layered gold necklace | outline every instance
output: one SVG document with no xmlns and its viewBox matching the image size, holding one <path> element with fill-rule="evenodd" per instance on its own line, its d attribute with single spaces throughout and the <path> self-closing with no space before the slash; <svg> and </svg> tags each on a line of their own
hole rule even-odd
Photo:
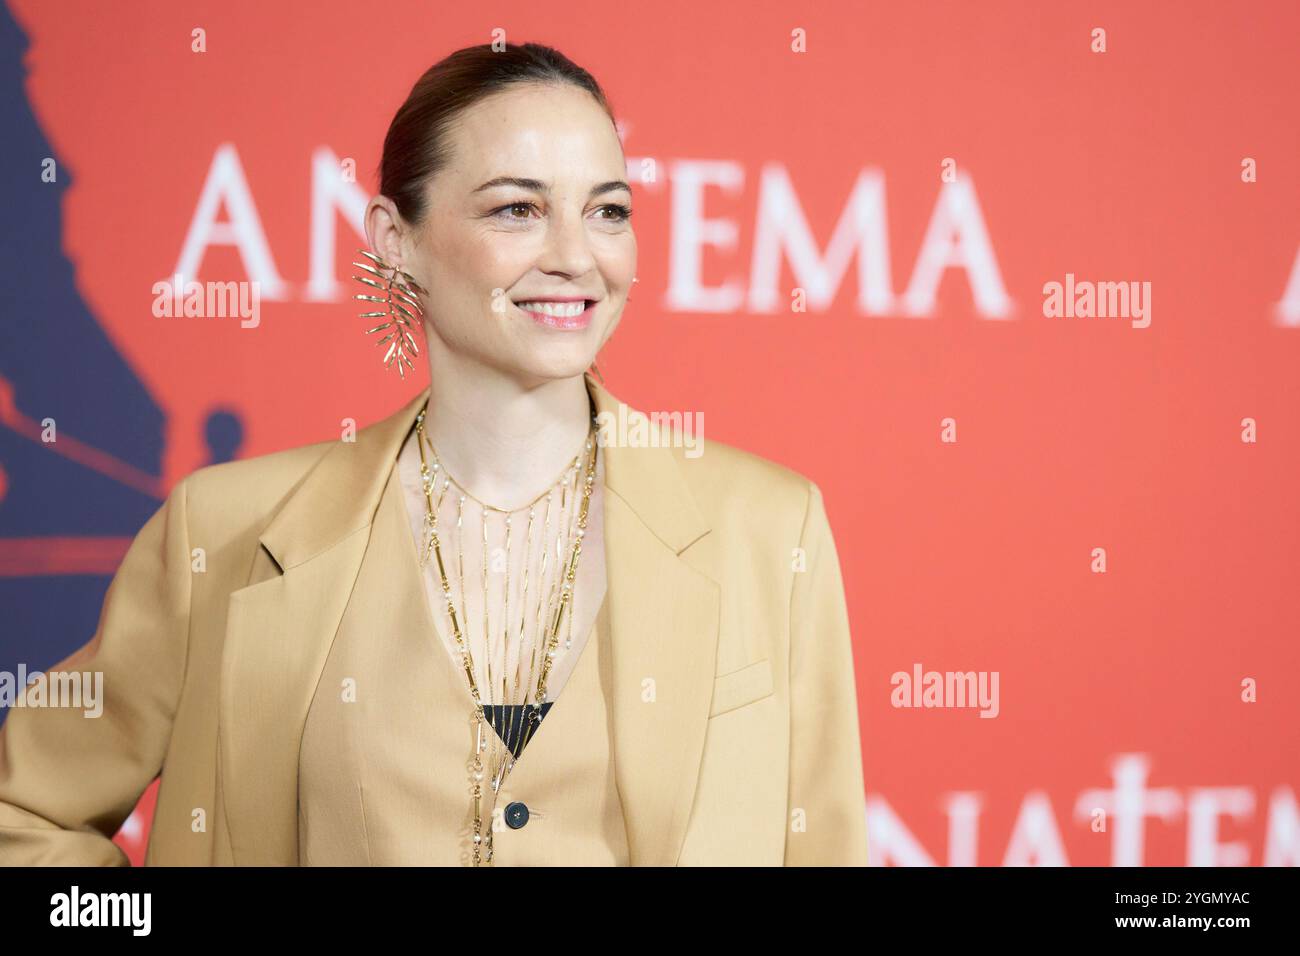
<svg viewBox="0 0 1300 956">
<path fill-rule="evenodd" d="M 426 407 L 415 419 L 422 488 L 426 505 L 420 556 L 421 568 L 434 556 L 450 633 L 461 662 L 473 704 L 471 718 L 474 742 L 469 774 L 472 822 L 470 853 L 473 865 L 491 864 L 493 856 L 492 821 L 484 816 L 484 782 L 491 787 L 494 800 L 514 765 L 552 703 L 547 700 L 548 679 L 556 658 L 562 626 L 568 622 L 566 647 L 572 644 L 572 606 L 581 549 L 595 477 L 597 452 L 594 409 L 584 449 L 549 488 L 523 507 L 507 511 L 481 501 L 448 474 L 424 428 Z M 461 621 L 467 621 L 462 524 L 466 500 L 476 502 L 482 510 L 482 570 L 485 699 L 481 691 L 477 666 Z M 497 623 L 504 647 L 500 668 L 493 668 L 489 614 L 488 535 L 489 514 L 501 516 L 505 539 L 502 615 Z M 457 577 L 463 607 L 458 614 L 439 535 L 438 516 L 446 493 L 454 485 L 457 490 Z M 510 614 L 511 517 L 526 510 L 528 521 L 525 544 L 523 586 L 515 623 Z M 541 568 L 533 600 L 529 602 L 529 565 L 537 513 L 542 500 L 546 499 L 543 519 Z M 554 569 L 548 585 L 546 570 L 552 548 L 548 543 L 552 508 L 559 497 Z M 544 640 L 533 639 L 525 673 L 525 629 L 531 622 L 538 631 L 545 625 Z M 517 644 L 514 668 L 509 668 L 511 640 Z M 568 559 L 560 566 L 567 545 Z"/>
</svg>

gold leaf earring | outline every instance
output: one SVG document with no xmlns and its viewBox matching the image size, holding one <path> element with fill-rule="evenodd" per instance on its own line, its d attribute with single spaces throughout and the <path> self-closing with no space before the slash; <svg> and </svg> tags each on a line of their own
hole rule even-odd
<svg viewBox="0 0 1300 956">
<path fill-rule="evenodd" d="M 354 299 L 385 305 L 385 311 L 374 311 L 359 313 L 361 318 L 383 318 L 388 321 L 366 330 L 366 334 L 389 330 L 376 344 L 391 342 L 382 360 L 386 369 L 396 362 L 400 377 L 404 379 L 404 367 L 415 370 L 408 353 L 419 355 L 413 331 L 422 331 L 423 309 L 416 295 L 429 294 L 410 274 L 386 262 L 384 258 L 366 250 L 358 249 L 359 253 L 373 262 L 378 268 L 359 262 L 351 263 L 377 278 L 355 275 L 351 277 L 383 294 L 355 294 Z"/>
</svg>

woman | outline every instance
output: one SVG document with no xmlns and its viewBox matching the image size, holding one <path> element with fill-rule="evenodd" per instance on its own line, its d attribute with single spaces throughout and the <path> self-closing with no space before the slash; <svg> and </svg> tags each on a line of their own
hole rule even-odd
<svg viewBox="0 0 1300 956">
<path fill-rule="evenodd" d="M 361 298 L 374 355 L 403 374 L 425 360 L 432 384 L 394 414 L 351 436 L 197 470 L 180 483 L 134 541 L 109 591 L 95 638 L 55 670 L 103 671 L 107 700 L 100 720 L 69 710 L 14 709 L 0 733 L 0 863 L 124 864 L 111 838 L 155 775 L 162 778 L 147 856 L 148 864 L 752 865 L 865 863 L 865 819 L 853 661 L 837 555 L 818 488 L 798 473 L 714 441 L 688 457 L 677 434 L 621 404 L 588 368 L 617 325 L 635 277 L 636 251 L 625 159 L 604 94 L 589 74 L 552 49 L 530 45 L 459 50 L 424 74 L 396 115 L 384 143 L 380 192 L 366 208 Z"/>
</svg>

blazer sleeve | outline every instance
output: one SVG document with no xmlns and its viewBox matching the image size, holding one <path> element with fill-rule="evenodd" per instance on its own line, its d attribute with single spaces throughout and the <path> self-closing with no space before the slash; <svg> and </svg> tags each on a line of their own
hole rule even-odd
<svg viewBox="0 0 1300 956">
<path fill-rule="evenodd" d="M 95 634 L 83 647 L 45 672 L 102 672 L 100 715 L 88 716 L 85 707 L 11 707 L 0 730 L 0 865 L 129 865 L 129 859 L 112 839 L 162 766 L 181 689 L 187 656 L 191 587 L 191 556 L 186 514 L 186 483 L 182 481 L 136 535 L 107 591 Z"/>
<path fill-rule="evenodd" d="M 800 543 L 805 561 L 804 570 L 795 572 L 790 609 L 790 776 L 785 865 L 865 866 L 867 862 L 865 800 L 854 663 L 846 602 L 837 552 L 819 488 L 811 482 Z"/>
</svg>

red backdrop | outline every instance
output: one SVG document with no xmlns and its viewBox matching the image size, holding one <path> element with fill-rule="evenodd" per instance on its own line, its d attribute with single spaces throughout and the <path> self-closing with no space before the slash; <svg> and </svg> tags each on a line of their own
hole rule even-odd
<svg viewBox="0 0 1300 956">
<path fill-rule="evenodd" d="M 241 458 L 334 436 L 344 416 L 366 423 L 388 414 L 425 383 L 384 374 L 356 316 L 348 275 L 387 124 L 418 74 L 453 49 L 503 37 L 556 45 L 603 82 L 620 120 L 635 194 L 640 282 L 599 365 L 612 391 L 637 408 L 704 413 L 705 434 L 799 469 L 822 486 L 841 557 L 856 651 L 872 864 L 1297 864 L 1300 860 L 1297 624 L 1300 306 L 1300 129 L 1296 122 L 1300 9 L 1291 2 L 883 3 L 429 4 L 9 2 L 28 39 L 27 94 L 44 132 L 75 178 L 62 207 L 63 240 L 81 295 L 167 415 L 164 486 L 203 464 L 202 414 L 216 402 L 236 410 L 247 430 Z M 154 318 L 152 287 L 188 261 L 200 280 L 262 280 L 261 321 Z M 1000 700 L 995 720 L 967 708 L 893 707 L 891 675 L 927 670 L 998 672 Z M 1149 290 L 1150 319 L 1045 316 L 1044 285 L 1072 281 L 1134 283 Z M 152 792 L 119 838 L 140 860 Z M 339 162 L 355 159 L 357 183 L 340 183 Z M 791 310 L 793 290 L 807 290 L 807 311 Z"/>
</svg>

